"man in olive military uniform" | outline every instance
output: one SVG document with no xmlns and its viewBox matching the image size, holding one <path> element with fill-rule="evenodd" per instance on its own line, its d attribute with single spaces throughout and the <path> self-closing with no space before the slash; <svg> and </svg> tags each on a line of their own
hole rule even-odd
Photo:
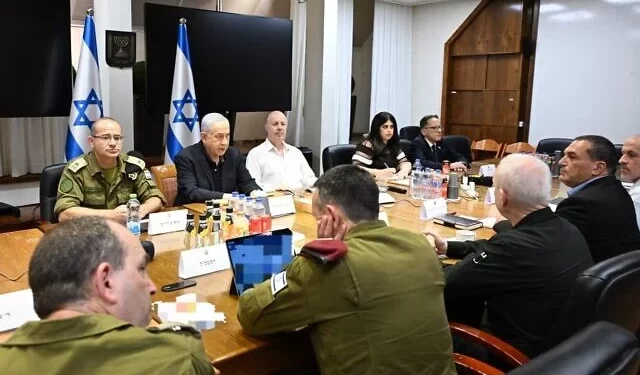
<svg viewBox="0 0 640 375">
<path fill-rule="evenodd" d="M 146 273 L 148 258 L 139 241 L 122 226 L 110 220 L 93 216 L 85 216 L 63 222 L 45 235 L 36 248 L 29 265 L 29 283 L 33 293 L 35 311 L 43 321 L 28 322 L 19 328 L 8 341 L 0 344 L 0 373 L 13 375 L 52 374 L 214 374 L 213 369 L 204 351 L 199 332 L 186 326 L 168 325 L 144 329 L 150 320 L 150 297 L 157 289 Z"/>
<path fill-rule="evenodd" d="M 319 240 L 306 245 L 299 256 L 281 273 L 245 292 L 239 298 L 237 317 L 244 330 L 251 335 L 262 335 L 308 328 L 321 374 L 456 374 L 452 355 L 452 342 L 443 300 L 444 276 L 440 263 L 424 236 L 388 226 L 379 219 L 378 188 L 369 173 L 351 164 L 330 169 L 316 181 L 312 207 L 318 224 L 317 233 Z"/>
<path fill-rule="evenodd" d="M 105 117 L 94 122 L 89 139 L 92 151 L 70 161 L 65 168 L 59 182 L 57 200 L 54 210 L 61 222 L 75 216 L 88 215 L 100 216 L 112 219 L 122 223 L 126 222 L 127 211 L 126 204 L 129 199 L 130 194 L 136 194 L 138 199 L 141 203 L 140 212 L 141 218 L 152 212 L 161 211 L 165 199 L 153 180 L 151 174 L 145 167 L 144 161 L 133 156 L 120 156 L 123 137 L 121 133 L 121 126 L 113 119 Z"/>
</svg>

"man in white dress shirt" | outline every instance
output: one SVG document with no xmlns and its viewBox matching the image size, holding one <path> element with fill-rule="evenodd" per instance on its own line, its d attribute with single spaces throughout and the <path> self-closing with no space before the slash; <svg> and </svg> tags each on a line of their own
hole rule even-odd
<svg viewBox="0 0 640 375">
<path fill-rule="evenodd" d="M 264 191 L 271 191 L 280 189 L 287 190 L 293 190 L 310 187 L 314 184 L 317 178 L 299 149 L 286 143 L 285 139 L 287 130 L 287 118 L 281 111 L 273 111 L 268 115 L 265 125 L 265 129 L 267 133 L 267 140 L 250 151 L 247 157 L 246 166 L 252 176 Z"/>
<path fill-rule="evenodd" d="M 632 187 L 628 190 L 634 203 L 636 214 L 636 218 L 639 229 L 640 227 L 640 135 L 635 135 L 625 140 L 622 150 L 622 156 L 619 160 L 619 164 L 621 165 L 621 179 L 625 182 L 633 183 Z"/>
</svg>

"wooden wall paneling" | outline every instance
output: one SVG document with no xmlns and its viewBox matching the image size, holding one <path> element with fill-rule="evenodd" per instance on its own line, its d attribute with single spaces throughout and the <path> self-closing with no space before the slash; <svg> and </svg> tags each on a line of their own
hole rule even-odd
<svg viewBox="0 0 640 375">
<path fill-rule="evenodd" d="M 448 134 L 464 135 L 468 137 L 471 141 L 483 139 L 482 136 L 482 127 L 477 125 L 471 124 L 461 124 L 453 123 L 448 126 L 447 133 Z"/>
<path fill-rule="evenodd" d="M 497 140 L 499 142 L 508 144 L 516 142 L 517 136 L 517 127 L 511 126 L 483 126 L 482 133 L 485 136 L 482 138 L 489 138 Z"/>
<path fill-rule="evenodd" d="M 519 98 L 519 91 L 509 91 L 496 90 L 492 91 L 483 91 L 483 106 L 482 117 L 475 120 L 483 125 L 511 126 L 516 127 L 518 120 Z"/>
<path fill-rule="evenodd" d="M 489 55 L 487 61 L 486 89 L 491 90 L 519 90 L 520 86 L 522 73 L 521 71 L 522 59 L 521 54 L 499 54 L 497 55 Z"/>
<path fill-rule="evenodd" d="M 490 54 L 497 53 L 519 53 L 521 48 L 522 6 L 522 0 L 492 0 L 484 11 L 487 15 L 484 27 L 487 47 L 486 51 Z"/>
<path fill-rule="evenodd" d="M 483 11 L 474 19 L 452 44 L 451 52 L 452 56 L 469 55 L 483 55 L 487 53 L 486 19 L 487 19 L 486 15 Z"/>
<path fill-rule="evenodd" d="M 482 90 L 485 88 L 487 75 L 487 55 L 477 55 L 475 56 L 457 56 L 452 58 L 452 81 L 450 87 L 454 90 Z"/>
<path fill-rule="evenodd" d="M 477 118 L 482 112 L 484 91 L 473 91 L 453 90 L 448 93 L 448 121 L 453 123 L 468 124 L 477 123 Z"/>
</svg>

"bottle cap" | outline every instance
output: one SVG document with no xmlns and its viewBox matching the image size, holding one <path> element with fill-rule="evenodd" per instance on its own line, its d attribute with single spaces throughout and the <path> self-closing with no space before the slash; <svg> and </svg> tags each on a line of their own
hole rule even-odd
<svg viewBox="0 0 640 375">
<path fill-rule="evenodd" d="M 187 215 L 187 219 L 189 220 L 193 220 L 194 218 L 194 213 L 190 212 L 188 212 Z"/>
<path fill-rule="evenodd" d="M 206 220 L 206 214 L 199 214 L 199 219 L 202 220 Z"/>
<path fill-rule="evenodd" d="M 221 217 L 220 213 L 216 213 L 214 214 L 213 215 L 213 220 L 220 220 L 221 218 Z"/>
<path fill-rule="evenodd" d="M 233 213 L 233 207 L 227 207 L 226 209 L 226 213 Z"/>
<path fill-rule="evenodd" d="M 132 193 L 132 194 L 129 195 L 129 198 L 132 199 L 136 199 L 137 197 L 137 195 Z"/>
<path fill-rule="evenodd" d="M 220 203 L 215 201 L 213 201 L 213 208 L 220 208 Z"/>
</svg>

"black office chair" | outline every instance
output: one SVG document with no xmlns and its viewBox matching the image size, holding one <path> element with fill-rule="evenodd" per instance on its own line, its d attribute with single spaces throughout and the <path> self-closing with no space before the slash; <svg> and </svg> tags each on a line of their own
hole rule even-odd
<svg viewBox="0 0 640 375">
<path fill-rule="evenodd" d="M 405 155 L 410 161 L 412 164 L 413 162 L 414 161 L 410 159 L 410 153 L 411 145 L 411 141 L 404 139 L 401 138 L 400 141 L 400 146 Z"/>
<path fill-rule="evenodd" d="M 41 220 L 53 223 L 57 222 L 57 216 L 54 212 L 54 209 L 57 198 L 57 193 L 59 181 L 60 179 L 66 163 L 60 163 L 45 167 L 42 171 L 40 177 L 40 204 Z"/>
<path fill-rule="evenodd" d="M 399 136 L 401 139 L 405 139 L 411 141 L 419 135 L 420 135 L 420 127 L 418 126 L 407 126 L 402 128 L 401 128 L 399 132 Z"/>
<path fill-rule="evenodd" d="M 469 164 L 472 162 L 471 143 L 468 137 L 463 135 L 448 135 L 443 137 L 443 143 L 452 149 L 459 153 L 466 159 Z"/>
<path fill-rule="evenodd" d="M 551 350 L 533 359 L 526 364 L 509 372 L 509 375 L 632 375 L 637 374 L 640 366 L 640 351 L 637 338 L 627 330 L 609 322 L 601 321 L 590 325 Z"/>
<path fill-rule="evenodd" d="M 586 270 L 578 276 L 566 301 L 565 306 L 545 343 L 545 348 L 551 348 L 571 336 L 591 323 L 602 320 L 616 324 L 640 336 L 640 249 L 608 259 L 593 266 Z"/>
<path fill-rule="evenodd" d="M 322 161 L 324 173 L 335 166 L 346 164 L 351 164 L 351 160 L 355 152 L 356 145 L 352 144 L 342 144 L 340 145 L 335 145 L 329 146 L 324 149 L 322 153 Z"/>
<path fill-rule="evenodd" d="M 536 149 L 536 153 L 541 154 L 545 154 L 552 155 L 556 150 L 562 151 L 574 140 L 566 138 L 548 138 L 546 139 L 541 139 L 538 143 Z"/>
</svg>

